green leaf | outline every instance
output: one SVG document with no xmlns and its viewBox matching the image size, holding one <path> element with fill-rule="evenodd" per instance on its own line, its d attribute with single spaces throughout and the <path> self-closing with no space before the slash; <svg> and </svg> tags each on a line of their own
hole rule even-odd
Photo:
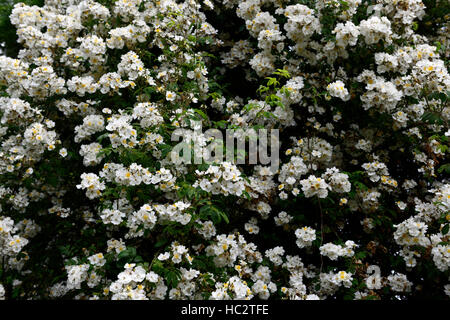
<svg viewBox="0 0 450 320">
<path fill-rule="evenodd" d="M 165 245 L 168 241 L 168 240 L 164 238 L 159 240 L 155 243 L 154 247 L 155 245 L 155 248 L 159 248 Z"/>
<path fill-rule="evenodd" d="M 422 120 L 429 123 L 433 124 L 437 123 L 440 124 L 442 123 L 442 119 L 441 119 L 440 115 L 434 112 L 425 112 L 422 117 Z"/>
<path fill-rule="evenodd" d="M 98 137 L 97 137 L 96 141 L 100 143 L 100 142 L 109 136 L 109 133 L 105 133 L 103 134 Z"/>
<path fill-rule="evenodd" d="M 196 108 L 194 109 L 193 110 L 201 116 L 205 121 L 209 121 L 209 120 L 208 116 L 201 110 Z"/>
<path fill-rule="evenodd" d="M 286 78 L 290 78 L 290 74 L 289 74 L 288 70 L 282 69 L 277 69 L 277 71 L 273 73 L 275 74 Z"/>
<path fill-rule="evenodd" d="M 172 287 L 176 287 L 181 279 L 181 272 L 180 270 L 175 268 L 170 268 L 172 269 L 168 269 L 165 274 L 165 279 L 168 285 Z"/>
<path fill-rule="evenodd" d="M 445 235 L 447 234 L 449 230 L 450 224 L 446 224 L 443 228 L 441 232 L 444 236 Z"/>
<path fill-rule="evenodd" d="M 267 86 L 273 86 L 271 85 L 275 86 L 279 84 L 279 83 L 276 78 L 268 77 L 265 78 L 268 79 Z"/>
<path fill-rule="evenodd" d="M 445 164 L 439 167 L 438 172 L 439 173 L 441 173 L 445 171 L 446 173 L 450 173 L 450 163 L 446 163 L 448 164 Z"/>
<path fill-rule="evenodd" d="M 246 200 L 251 200 L 251 198 L 248 192 L 244 190 L 243 193 L 243 195 L 248 199 Z"/>
<path fill-rule="evenodd" d="M 204 218 L 210 217 L 213 222 L 216 223 L 220 223 L 222 219 L 223 220 L 227 223 L 229 223 L 229 219 L 227 215 L 223 211 L 219 210 L 216 206 L 212 205 L 206 205 L 201 208 L 200 208 L 199 212 L 201 217 Z"/>
<path fill-rule="evenodd" d="M 137 255 L 136 248 L 132 247 L 129 247 L 125 250 L 124 250 L 118 254 L 118 258 L 119 260 L 123 259 L 129 262 L 133 261 L 133 260 L 136 256 Z"/>
</svg>

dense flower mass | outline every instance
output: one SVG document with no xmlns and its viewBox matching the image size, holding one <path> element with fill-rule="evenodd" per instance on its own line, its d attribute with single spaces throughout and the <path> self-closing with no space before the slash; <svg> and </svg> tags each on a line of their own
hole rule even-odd
<svg viewBox="0 0 450 320">
<path fill-rule="evenodd" d="M 0 57 L 0 299 L 395 299 L 424 298 L 447 299 L 450 295 L 450 188 L 448 155 L 450 143 L 449 7 L 447 1 L 405 0 L 116 0 L 44 0 L 40 6 L 16 3 L 8 16 L 17 36 L 17 54 Z M 267 164 L 260 153 L 256 163 L 248 161 L 255 156 L 212 136 L 213 132 L 229 132 L 245 142 L 245 133 L 261 129 L 276 130 L 280 135 L 266 141 L 267 147 L 280 146 L 277 167 Z M 175 130 L 184 130 L 185 152 L 196 158 L 213 145 L 227 151 L 227 159 L 175 163 L 170 155 L 180 141 L 172 139 Z"/>
</svg>

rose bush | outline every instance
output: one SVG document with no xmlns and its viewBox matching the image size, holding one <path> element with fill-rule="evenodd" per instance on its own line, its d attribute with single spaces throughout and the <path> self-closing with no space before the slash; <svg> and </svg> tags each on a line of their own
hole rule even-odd
<svg viewBox="0 0 450 320">
<path fill-rule="evenodd" d="M 450 75 L 448 69 L 449 4 L 445 1 L 407 0 L 159 0 L 45 0 L 2 7 L 5 19 L 1 20 L 5 55 L 0 57 L 0 297 L 11 299 L 304 299 L 447 299 L 450 294 L 450 259 L 449 228 L 450 187 L 448 173 Z M 277 171 L 266 165 L 223 161 L 213 163 L 175 164 L 169 155 L 177 143 L 170 138 L 176 129 L 195 129 L 199 122 L 203 130 L 272 129 L 279 131 L 280 161 Z M 206 133 L 196 131 L 188 138 L 203 147 L 211 142 Z M 231 148 L 236 158 L 246 156 Z"/>
</svg>

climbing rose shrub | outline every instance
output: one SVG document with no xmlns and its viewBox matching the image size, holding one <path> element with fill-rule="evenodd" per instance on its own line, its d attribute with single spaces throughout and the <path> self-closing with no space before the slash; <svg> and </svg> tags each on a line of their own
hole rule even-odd
<svg viewBox="0 0 450 320">
<path fill-rule="evenodd" d="M 422 298 L 447 299 L 450 294 L 449 270 L 450 264 L 449 224 L 450 193 L 448 156 L 450 107 L 448 61 L 449 7 L 447 1 L 395 0 L 114 0 L 47 0 L 39 6 L 16 3 L 8 17 L 17 34 L 18 56 L 0 56 L 0 298 L 13 299 L 414 299 Z M 270 129 L 279 131 L 280 163 L 275 171 L 267 164 L 230 161 L 175 164 L 169 156 L 178 142 L 170 138 L 176 129 L 199 129 L 185 132 L 189 139 L 202 147 L 211 142 L 204 130 Z"/>
</svg>

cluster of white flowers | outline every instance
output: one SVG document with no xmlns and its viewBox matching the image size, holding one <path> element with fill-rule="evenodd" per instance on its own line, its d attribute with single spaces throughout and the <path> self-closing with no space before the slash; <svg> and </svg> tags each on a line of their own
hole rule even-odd
<svg viewBox="0 0 450 320">
<path fill-rule="evenodd" d="M 330 95 L 334 97 L 337 97 L 343 100 L 344 101 L 348 101 L 350 97 L 350 95 L 348 91 L 345 87 L 345 85 L 342 81 L 338 80 L 338 81 L 332 83 L 327 86 L 327 89 Z"/>
<path fill-rule="evenodd" d="M 336 273 L 331 271 L 328 273 L 320 273 L 320 279 L 321 289 L 325 294 L 330 295 L 334 294 L 339 288 L 341 286 L 348 288 L 352 286 L 353 274 L 345 271 L 340 271 Z"/>
<path fill-rule="evenodd" d="M 95 81 L 93 77 L 89 76 L 79 77 L 80 76 L 75 76 L 68 80 L 67 83 L 68 91 L 75 92 L 80 96 L 83 96 L 87 93 L 95 93 L 98 88 L 98 85 Z"/>
<path fill-rule="evenodd" d="M 15 223 L 10 217 L 0 216 L 0 254 L 4 259 L 7 257 L 16 257 L 29 242 L 29 240 L 23 237 L 23 232 L 18 232 L 21 230 L 19 229 L 20 225 Z"/>
<path fill-rule="evenodd" d="M 110 1 L 80 0 L 46 0 L 43 7 L 15 4 L 9 17 L 17 32 L 18 46 L 13 58 L 0 55 L 0 257 L 5 280 L 11 275 L 18 292 L 26 287 L 28 298 L 124 299 L 319 299 L 334 298 L 376 299 L 422 295 L 420 283 L 431 266 L 438 283 L 447 283 L 450 264 L 449 233 L 450 184 L 446 176 L 450 120 L 447 16 L 432 20 L 438 10 L 426 8 L 422 0 L 333 1 L 255 0 L 124 0 Z M 249 136 L 260 128 L 278 130 L 268 143 L 278 167 L 263 163 L 261 151 L 256 157 L 261 164 L 235 162 L 255 156 L 199 131 L 204 128 L 233 134 L 233 138 L 252 146 Z M 202 157 L 209 147 L 218 145 L 227 151 L 227 160 L 176 162 L 188 156 Z M 183 144 L 192 145 L 176 156 L 175 132 L 183 131 Z M 434 296 L 450 296 L 450 284 L 437 289 L 426 284 Z M 34 283 L 46 268 L 54 278 Z M 0 300 L 11 294 L 4 282 L 0 287 Z M 34 237 L 42 231 L 46 244 L 34 243 Z M 231 28 L 220 21 L 236 23 Z"/>
<path fill-rule="evenodd" d="M 103 210 L 100 216 L 103 222 L 103 223 L 108 224 L 118 225 L 122 222 L 124 217 L 125 217 L 125 213 L 119 210 L 115 209 L 106 209 L 104 210 Z"/>
<path fill-rule="evenodd" d="M 293 217 L 287 214 L 287 213 L 283 211 L 278 214 L 279 215 L 274 217 L 275 223 L 277 226 L 281 226 L 289 224 L 293 218 Z"/>
<path fill-rule="evenodd" d="M 228 162 L 223 162 L 218 166 L 212 165 L 205 171 L 196 171 L 197 175 L 202 178 L 196 181 L 193 185 L 195 187 L 199 187 L 203 190 L 209 192 L 213 194 L 224 194 L 226 195 L 231 194 L 235 195 L 240 196 L 245 189 L 245 182 L 241 175 L 241 173 L 235 165 Z"/>
<path fill-rule="evenodd" d="M 301 180 L 300 183 L 302 187 L 302 191 L 303 191 L 306 197 L 312 197 L 316 196 L 320 198 L 326 198 L 328 194 L 328 191 L 332 189 L 331 188 L 326 182 L 323 178 L 317 177 L 313 175 L 310 175 L 307 179 Z"/>
<path fill-rule="evenodd" d="M 430 240 L 426 233 L 429 226 L 423 222 L 419 221 L 413 217 L 410 218 L 395 226 L 396 230 L 394 233 L 394 238 L 396 242 L 400 245 L 406 246 L 417 245 L 426 247 L 430 244 Z"/>
<path fill-rule="evenodd" d="M 373 107 L 379 108 L 382 111 L 387 111 L 389 112 L 393 110 L 401 99 L 403 95 L 402 91 L 398 90 L 393 82 L 387 81 L 380 77 L 376 77 L 372 71 L 365 71 L 356 79 L 362 82 L 362 81 L 366 82 L 366 89 L 369 90 L 361 96 L 361 100 L 364 104 L 364 109 L 369 109 Z"/>
<path fill-rule="evenodd" d="M 315 33 L 320 33 L 320 23 L 318 18 L 314 14 L 315 11 L 304 5 L 299 4 L 295 5 L 290 5 L 283 9 L 277 9 L 277 14 L 284 14 L 288 19 L 287 23 L 283 26 L 286 31 L 287 37 L 295 42 L 297 46 L 296 48 L 297 52 L 301 47 L 301 43 L 305 43 L 305 41 Z"/>
<path fill-rule="evenodd" d="M 177 264 L 181 263 L 183 261 L 183 257 L 190 265 L 192 262 L 193 258 L 190 256 L 189 251 L 184 245 L 180 245 L 179 243 L 175 242 L 174 241 L 171 245 L 171 251 L 169 252 L 165 252 L 158 255 L 157 259 L 161 261 L 165 261 L 169 259 L 174 263 Z"/>
<path fill-rule="evenodd" d="M 259 226 L 257 224 L 258 220 L 254 217 L 252 217 L 244 226 L 245 230 L 250 234 L 258 234 L 260 230 Z"/>
<path fill-rule="evenodd" d="M 80 125 L 75 127 L 75 131 L 76 135 L 75 137 L 75 141 L 78 142 L 85 139 L 89 137 L 97 132 L 104 130 L 104 120 L 103 116 L 99 115 L 88 115 L 90 116 L 86 116 L 83 120 L 83 123 Z"/>
<path fill-rule="evenodd" d="M 328 168 L 322 176 L 327 182 L 333 191 L 339 193 L 347 193 L 351 191 L 351 184 L 348 179 L 349 178 L 347 174 L 339 172 L 339 170 L 335 167 L 331 167 L 333 168 Z"/>
<path fill-rule="evenodd" d="M 352 250 L 358 246 L 352 241 L 350 240 L 347 240 L 344 245 L 336 245 L 332 243 L 327 243 L 323 245 L 319 248 L 320 250 L 321 255 L 326 256 L 330 259 L 333 260 L 337 260 L 339 256 L 340 257 L 352 257 L 354 254 L 354 250 Z"/>
<path fill-rule="evenodd" d="M 0 99 L 2 115 L 1 122 L 3 124 L 16 121 L 19 119 L 24 120 L 31 120 L 35 117 L 39 115 L 40 111 L 36 108 L 32 108 L 29 103 L 20 99 L 14 98 L 10 98 L 2 97 Z"/>
<path fill-rule="evenodd" d="M 135 80 L 139 77 L 145 76 L 148 72 L 144 67 L 143 63 L 135 52 L 131 51 L 121 57 L 121 62 L 117 66 L 119 75 L 128 77 L 129 80 Z"/>
<path fill-rule="evenodd" d="M 102 146 L 98 143 L 95 142 L 87 145 L 82 145 L 80 149 L 80 155 L 84 157 L 83 160 L 83 164 L 86 166 L 90 166 L 98 164 L 103 160 L 104 156 L 104 155 L 99 154 L 99 153 L 102 148 Z"/>
<path fill-rule="evenodd" d="M 247 243 L 242 235 L 237 236 L 233 234 L 228 235 L 222 234 L 216 236 L 214 243 L 206 248 L 207 255 L 214 257 L 214 262 L 216 266 L 228 266 L 233 267 L 237 260 L 243 260 L 248 262 L 246 263 L 261 262 L 262 260 L 262 254 L 256 250 L 256 245 L 252 243 Z"/>
<path fill-rule="evenodd" d="M 209 220 L 202 222 L 198 222 L 201 226 L 199 230 L 198 228 L 198 233 L 203 237 L 208 240 L 212 238 L 212 237 L 216 235 L 216 229 L 214 226 L 213 222 Z"/>
<path fill-rule="evenodd" d="M 96 174 L 92 173 L 83 173 L 81 176 L 82 182 L 76 186 L 79 189 L 86 189 L 86 195 L 89 199 L 93 199 L 98 197 L 102 194 L 101 193 L 106 187 L 104 183 L 100 181 L 100 179 Z"/>
<path fill-rule="evenodd" d="M 372 16 L 372 17 L 366 20 L 361 21 L 359 27 L 361 35 L 363 36 L 365 41 L 368 45 L 377 43 L 381 40 L 385 41 L 386 43 L 390 43 L 391 41 L 392 32 L 391 27 L 391 23 L 389 19 L 385 17 Z"/>
<path fill-rule="evenodd" d="M 313 229 L 309 227 L 305 226 L 305 227 L 300 228 L 295 231 L 295 235 L 297 238 L 296 243 L 299 248 L 303 248 L 306 247 L 311 246 L 313 241 L 316 240 L 316 231 Z"/>
<path fill-rule="evenodd" d="M 102 75 L 98 82 L 98 83 L 100 87 L 100 92 L 104 94 L 108 93 L 112 91 L 114 92 L 118 92 L 120 88 L 121 89 L 130 86 L 132 87 L 136 84 L 132 81 L 128 81 L 128 80 L 123 81 L 118 73 L 114 72 L 110 72 L 112 73 L 107 73 Z"/>
<path fill-rule="evenodd" d="M 162 168 L 154 173 L 151 173 L 149 169 L 142 166 L 136 163 L 132 163 L 129 167 L 126 167 L 121 164 L 113 163 L 105 163 L 101 172 L 100 171 L 100 176 L 108 182 L 114 182 L 120 185 L 137 186 L 143 184 L 149 185 L 150 184 L 158 185 L 163 190 L 169 190 L 173 188 L 175 179 L 170 170 Z"/>
<path fill-rule="evenodd" d="M 407 292 L 411 291 L 411 288 L 412 284 L 407 278 L 405 274 L 397 273 L 394 274 L 387 277 L 389 285 L 393 291 L 398 292 Z"/>
<path fill-rule="evenodd" d="M 354 25 L 351 21 L 346 21 L 346 23 L 338 23 L 333 31 L 333 34 L 336 34 L 336 46 L 340 47 L 345 48 L 348 46 L 355 46 L 357 42 L 359 34 L 360 34 L 359 29 L 358 27 Z"/>
<path fill-rule="evenodd" d="M 372 182 L 376 182 L 379 181 L 382 176 L 388 176 L 389 174 L 386 164 L 383 163 L 378 161 L 373 161 L 375 162 L 368 163 L 364 163 L 362 166 L 363 169 L 366 170 L 367 174 L 369 178 Z"/>
<path fill-rule="evenodd" d="M 285 89 L 287 89 L 288 94 L 281 92 L 281 91 L 276 94 L 282 98 L 283 105 L 287 106 L 298 103 L 301 101 L 302 97 L 301 89 L 304 88 L 304 82 L 303 77 L 299 76 L 292 78 L 288 80 L 284 86 Z"/>
<path fill-rule="evenodd" d="M 23 137 L 25 141 L 25 145 L 26 149 L 21 148 L 24 152 L 27 148 L 28 150 L 26 151 L 34 153 L 29 157 L 35 156 L 36 158 L 43 154 L 45 150 L 55 150 L 56 144 L 60 142 L 57 138 L 57 133 L 53 130 L 47 130 L 53 127 L 54 123 L 50 122 L 44 124 L 36 122 L 30 125 L 26 128 L 24 132 Z"/>
<path fill-rule="evenodd" d="M 67 288 L 70 289 L 80 289 L 82 283 L 87 280 L 89 267 L 89 264 L 81 264 L 79 265 L 69 265 L 65 267 L 67 272 Z"/>
<path fill-rule="evenodd" d="M 292 192 L 295 196 L 299 193 L 298 189 L 293 186 L 296 184 L 298 184 L 299 178 L 308 172 L 308 169 L 301 157 L 293 156 L 288 163 L 283 164 L 278 178 L 281 183 L 279 186 L 279 190 L 288 190 L 292 188 Z"/>
<path fill-rule="evenodd" d="M 377 1 L 383 5 L 380 7 L 381 11 L 394 20 L 394 22 L 399 23 L 403 25 L 410 26 L 411 24 L 416 18 L 421 19 L 425 14 L 424 10 L 425 6 L 423 2 L 419 0 L 398 0 L 393 2 L 386 0 L 381 1 Z"/>
<path fill-rule="evenodd" d="M 134 107 L 133 112 L 133 118 L 140 120 L 140 124 L 142 128 L 147 128 L 159 125 L 159 124 L 163 123 L 164 119 L 160 114 L 157 106 L 149 103 L 139 103 Z"/>
<path fill-rule="evenodd" d="M 442 271 L 446 271 L 450 266 L 450 246 L 448 245 L 436 245 L 432 250 L 433 260 L 437 268 Z"/>
<path fill-rule="evenodd" d="M 144 287 L 143 283 L 146 279 L 150 282 L 158 282 L 158 277 L 156 274 L 156 280 L 153 273 L 147 273 L 144 268 L 140 266 L 136 266 L 133 262 L 132 264 L 125 264 L 124 268 L 125 270 L 118 274 L 116 281 L 110 284 L 108 290 L 113 294 L 111 297 L 112 300 L 148 300 Z"/>
</svg>

